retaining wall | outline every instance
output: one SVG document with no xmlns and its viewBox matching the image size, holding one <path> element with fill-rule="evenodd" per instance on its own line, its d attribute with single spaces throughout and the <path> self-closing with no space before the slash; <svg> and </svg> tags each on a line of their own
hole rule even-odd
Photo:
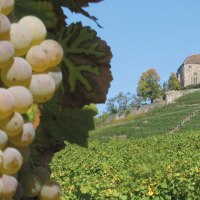
<svg viewBox="0 0 200 200">
<path fill-rule="evenodd" d="M 186 94 L 187 94 L 200 91 L 200 88 L 196 89 L 190 89 L 186 90 L 174 91 L 167 91 L 166 94 L 166 104 L 172 103 L 173 102 L 180 97 Z"/>
</svg>

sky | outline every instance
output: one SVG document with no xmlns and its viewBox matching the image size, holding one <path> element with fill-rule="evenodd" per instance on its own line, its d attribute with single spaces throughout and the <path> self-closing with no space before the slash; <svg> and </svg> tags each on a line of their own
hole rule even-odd
<svg viewBox="0 0 200 200">
<path fill-rule="evenodd" d="M 129 92 L 136 95 L 137 84 L 142 73 L 150 68 L 155 68 L 161 79 L 161 83 L 168 80 L 171 72 L 176 72 L 177 69 L 189 55 L 196 54 L 200 54 L 200 0 L 104 0 L 103 2 L 95 4 L 91 4 L 86 10 L 92 15 L 96 16 L 99 20 L 98 21 L 104 28 L 99 28 L 94 22 L 78 14 L 73 14 L 69 11 L 65 10 L 68 17 L 67 21 L 68 23 L 80 21 L 86 26 L 90 26 L 97 31 L 98 36 L 105 40 L 111 48 L 113 55 L 111 63 L 111 69 L 113 77 L 107 98 L 113 97 L 122 91 L 123 93 Z M 97 105 L 100 113 L 106 110 L 105 103 L 101 105 Z"/>
</svg>

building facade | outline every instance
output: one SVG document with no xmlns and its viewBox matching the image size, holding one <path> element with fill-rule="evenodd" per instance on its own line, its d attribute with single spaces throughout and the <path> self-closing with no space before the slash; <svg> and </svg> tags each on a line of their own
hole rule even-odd
<svg viewBox="0 0 200 200">
<path fill-rule="evenodd" d="M 178 80 L 179 80 L 182 87 L 187 87 L 185 86 L 196 84 L 200 84 L 200 54 L 196 54 L 198 55 L 192 55 L 186 58 L 186 59 L 180 67 L 178 68 L 177 73 Z"/>
</svg>

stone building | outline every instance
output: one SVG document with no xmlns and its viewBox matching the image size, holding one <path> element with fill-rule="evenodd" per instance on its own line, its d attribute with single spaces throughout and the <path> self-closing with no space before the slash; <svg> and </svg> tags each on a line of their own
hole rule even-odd
<svg viewBox="0 0 200 200">
<path fill-rule="evenodd" d="M 194 84 L 199 84 L 200 82 L 200 54 L 196 54 L 198 55 L 192 55 L 186 58 L 182 65 L 178 68 L 177 73 L 178 80 L 179 80 L 182 87 L 183 87 Z"/>
</svg>

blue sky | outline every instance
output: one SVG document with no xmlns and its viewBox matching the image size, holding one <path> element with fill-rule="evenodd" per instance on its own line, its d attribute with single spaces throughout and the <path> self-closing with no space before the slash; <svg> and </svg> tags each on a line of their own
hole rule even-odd
<svg viewBox="0 0 200 200">
<path fill-rule="evenodd" d="M 160 76 L 162 82 L 167 80 L 171 72 L 176 72 L 177 69 L 182 63 L 186 57 L 192 54 L 200 54 L 200 0 L 104 0 L 103 2 L 96 4 L 90 4 L 90 7 L 86 9 L 88 11 L 99 19 L 99 23 L 105 28 L 98 28 L 94 22 L 80 15 L 74 14 L 66 10 L 68 17 L 68 23 L 80 21 L 85 25 L 90 26 L 97 31 L 98 35 L 110 45 L 113 53 L 113 58 L 111 63 L 112 67 L 113 80 L 107 97 L 110 98 L 116 95 L 121 91 L 126 92 L 136 93 L 137 84 L 140 77 L 143 72 L 150 68 L 155 68 Z M 100 114 L 105 109 L 105 105 L 99 105 Z"/>
</svg>

